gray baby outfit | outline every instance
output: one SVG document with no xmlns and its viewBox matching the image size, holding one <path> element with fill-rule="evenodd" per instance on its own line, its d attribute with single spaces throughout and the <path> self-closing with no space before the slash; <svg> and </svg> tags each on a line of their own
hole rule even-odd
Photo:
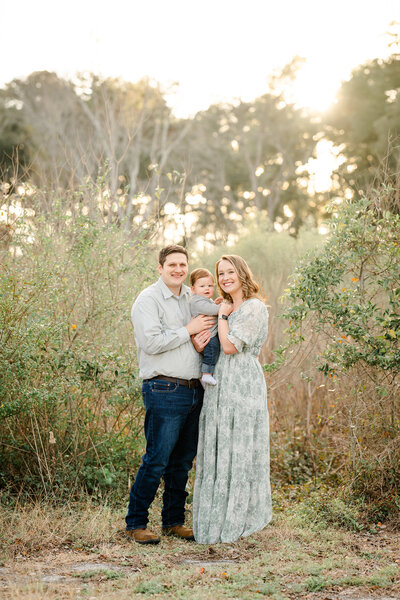
<svg viewBox="0 0 400 600">
<path fill-rule="evenodd" d="M 215 304 L 213 300 L 205 297 L 201 295 L 193 294 L 190 299 L 190 309 L 192 317 L 196 317 L 199 315 L 205 315 L 216 316 L 219 311 L 219 305 Z M 217 323 L 210 329 L 211 337 L 213 337 L 217 334 L 218 330 L 218 325 Z"/>
</svg>

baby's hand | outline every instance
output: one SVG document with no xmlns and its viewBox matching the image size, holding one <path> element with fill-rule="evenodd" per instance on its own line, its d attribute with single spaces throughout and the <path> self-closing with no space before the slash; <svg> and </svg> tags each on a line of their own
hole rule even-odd
<svg viewBox="0 0 400 600">
<path fill-rule="evenodd" d="M 228 302 L 224 301 L 219 308 L 219 316 L 223 315 L 228 316 L 233 312 L 233 304 Z"/>
<path fill-rule="evenodd" d="M 223 297 L 221 296 L 220 296 L 215 299 L 215 303 L 218 305 L 219 304 L 223 301 Z"/>
</svg>

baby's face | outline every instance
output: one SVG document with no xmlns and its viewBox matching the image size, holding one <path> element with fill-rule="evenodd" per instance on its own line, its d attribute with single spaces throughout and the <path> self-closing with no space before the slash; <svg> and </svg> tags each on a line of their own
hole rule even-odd
<svg viewBox="0 0 400 600">
<path fill-rule="evenodd" d="M 204 296 L 210 299 L 214 294 L 214 281 L 212 277 L 208 276 L 199 278 L 191 288 L 192 292 L 195 294 Z"/>
</svg>

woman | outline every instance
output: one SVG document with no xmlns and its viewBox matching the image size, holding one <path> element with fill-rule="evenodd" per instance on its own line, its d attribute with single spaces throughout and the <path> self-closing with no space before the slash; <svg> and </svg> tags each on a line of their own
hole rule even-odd
<svg viewBox="0 0 400 600">
<path fill-rule="evenodd" d="M 207 386 L 200 421 L 193 506 L 193 528 L 196 541 L 200 543 L 232 542 L 263 528 L 270 521 L 272 514 L 269 475 L 269 422 L 265 381 L 262 369 L 257 358 L 267 335 L 268 313 L 266 306 L 256 295 L 259 289 L 244 259 L 235 255 L 222 256 L 216 265 L 217 284 L 225 301 L 221 303 L 218 319 L 218 332 L 222 350 L 215 369 L 216 386 Z"/>
</svg>

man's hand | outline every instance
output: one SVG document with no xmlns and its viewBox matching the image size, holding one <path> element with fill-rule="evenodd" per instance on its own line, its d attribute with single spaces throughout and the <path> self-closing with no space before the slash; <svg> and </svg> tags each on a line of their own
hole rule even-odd
<svg viewBox="0 0 400 600">
<path fill-rule="evenodd" d="M 191 337 L 193 345 L 197 352 L 202 352 L 202 351 L 209 341 L 210 339 L 210 332 L 209 330 L 205 330 Z"/>
<path fill-rule="evenodd" d="M 216 322 L 216 318 L 213 316 L 203 315 L 199 315 L 191 320 L 186 326 L 190 336 L 197 334 L 201 331 L 211 329 Z"/>
</svg>

